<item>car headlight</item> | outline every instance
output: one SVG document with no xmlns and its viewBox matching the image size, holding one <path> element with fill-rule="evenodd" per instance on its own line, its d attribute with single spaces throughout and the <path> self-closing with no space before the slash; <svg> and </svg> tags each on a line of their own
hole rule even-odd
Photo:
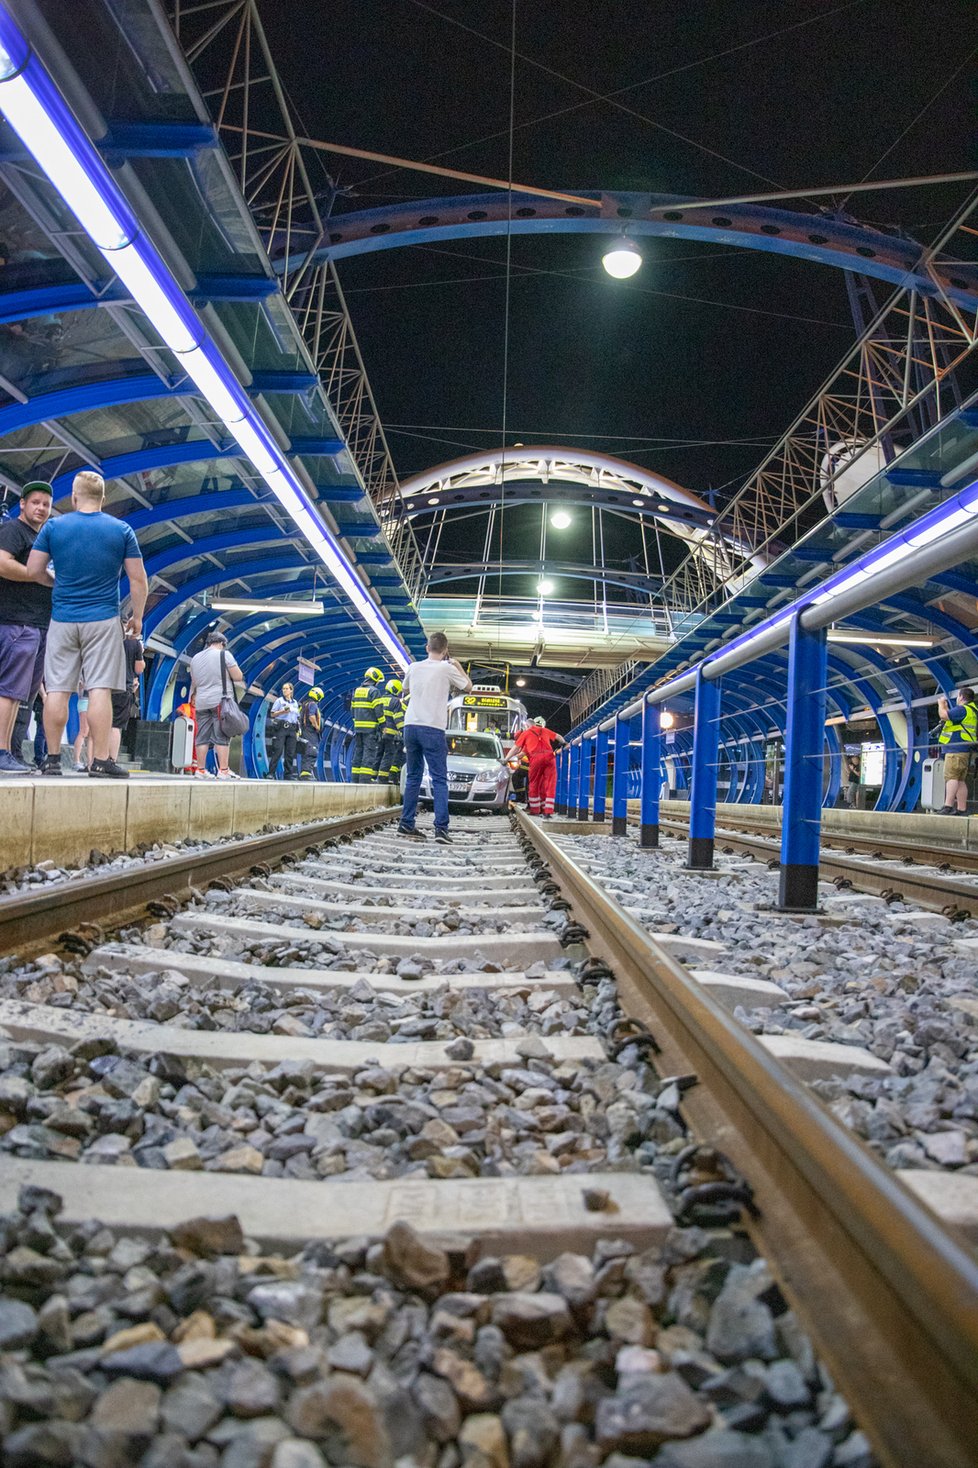
<svg viewBox="0 0 978 1468">
<path fill-rule="evenodd" d="M 474 783 L 479 786 L 494 786 L 500 777 L 495 773 L 476 774 Z"/>
</svg>

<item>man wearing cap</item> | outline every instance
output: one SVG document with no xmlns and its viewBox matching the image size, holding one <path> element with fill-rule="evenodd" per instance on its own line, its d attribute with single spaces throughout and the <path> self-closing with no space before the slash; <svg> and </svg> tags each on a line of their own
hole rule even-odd
<svg viewBox="0 0 978 1468">
<path fill-rule="evenodd" d="M 208 634 L 205 647 L 190 660 L 191 680 L 190 699 L 195 705 L 197 728 L 195 750 L 198 778 L 207 778 L 206 763 L 208 749 L 213 746 L 218 766 L 217 777 L 220 781 L 238 778 L 229 768 L 229 741 L 220 728 L 220 707 L 223 696 L 232 692 L 239 700 L 245 692 L 245 677 L 227 649 L 227 637 L 216 628 Z"/>
<path fill-rule="evenodd" d="M 28 574 L 27 562 L 37 534 L 52 512 L 52 486 L 45 481 L 31 481 L 21 492 L 19 515 L 0 524 L 0 775 L 26 775 L 31 769 L 21 760 L 19 750 L 11 750 L 11 737 L 21 701 L 32 706 L 42 682 L 47 631 L 51 618 L 52 582 L 46 571 L 40 580 Z"/>
</svg>

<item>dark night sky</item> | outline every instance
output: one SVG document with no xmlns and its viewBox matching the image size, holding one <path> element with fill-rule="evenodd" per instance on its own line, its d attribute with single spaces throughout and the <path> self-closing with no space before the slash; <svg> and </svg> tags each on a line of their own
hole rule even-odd
<svg viewBox="0 0 978 1468">
<path fill-rule="evenodd" d="M 853 179 L 963 170 L 975 166 L 972 123 L 978 14 L 972 0 L 752 0 L 660 0 L 656 3 L 517 0 L 517 51 L 597 91 L 633 86 L 620 100 L 647 120 L 589 100 L 574 85 L 517 61 L 513 177 L 552 188 L 622 188 L 712 196 Z M 507 440 L 589 435 L 579 441 L 630 457 L 700 491 L 744 478 L 843 352 L 853 336 L 841 272 L 791 259 L 685 241 L 645 241 L 646 266 L 628 286 L 608 280 L 599 266 L 600 240 L 589 236 L 533 237 L 513 240 Z M 266 4 L 262 14 L 285 83 L 304 127 L 315 137 L 503 177 L 507 173 L 510 0 L 432 0 L 443 19 L 415 0 L 319 0 L 306 6 Z M 498 444 L 502 418 L 505 241 L 497 238 L 386 252 L 342 263 L 339 269 L 401 476 L 475 446 Z M 863 196 L 850 206 L 858 218 L 927 238 L 965 195 L 960 185 Z M 469 186 L 336 158 L 335 176 L 356 193 L 344 207 L 371 207 L 388 200 L 470 192 Z M 683 447 L 691 439 L 750 439 L 750 443 Z M 584 106 L 537 124 L 533 118 L 582 102 Z M 717 53 L 781 32 L 723 57 Z"/>
</svg>

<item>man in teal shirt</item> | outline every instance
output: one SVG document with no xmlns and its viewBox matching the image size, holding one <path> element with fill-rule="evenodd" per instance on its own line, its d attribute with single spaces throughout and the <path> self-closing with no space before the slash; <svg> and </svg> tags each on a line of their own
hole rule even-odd
<svg viewBox="0 0 978 1468">
<path fill-rule="evenodd" d="M 47 642 L 44 679 L 47 692 L 43 722 L 49 752 L 41 774 L 62 775 L 60 752 L 70 697 L 82 682 L 89 698 L 88 713 L 92 757 L 89 775 L 96 778 L 128 778 L 128 771 L 111 759 L 112 693 L 126 690 L 127 673 L 120 613 L 119 583 L 123 570 L 129 579 L 132 635 L 139 638 L 148 588 L 144 565 L 134 532 L 125 521 L 103 513 L 104 480 L 91 470 L 76 474 L 72 490 L 72 512 L 47 521 L 35 541 L 27 563 L 28 572 L 37 580 L 47 579 L 49 563 L 53 563 L 52 617 Z"/>
</svg>

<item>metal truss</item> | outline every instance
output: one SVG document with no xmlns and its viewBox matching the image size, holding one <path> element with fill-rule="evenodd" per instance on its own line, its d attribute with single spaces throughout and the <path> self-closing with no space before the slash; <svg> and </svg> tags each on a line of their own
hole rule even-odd
<svg viewBox="0 0 978 1468">
<path fill-rule="evenodd" d="M 399 500 L 398 479 L 334 263 L 313 258 L 328 236 L 327 222 L 335 194 L 333 179 L 323 171 L 321 158 L 308 156 L 297 133 L 258 11 L 257 0 L 171 0 L 170 15 L 175 33 L 202 88 L 267 255 L 284 255 L 289 263 L 280 278 L 285 298 L 293 311 L 330 406 L 343 433 L 355 471 L 371 499 L 393 557 L 412 602 L 416 604 L 424 590 L 424 569 L 411 524 L 395 513 Z"/>
</svg>

